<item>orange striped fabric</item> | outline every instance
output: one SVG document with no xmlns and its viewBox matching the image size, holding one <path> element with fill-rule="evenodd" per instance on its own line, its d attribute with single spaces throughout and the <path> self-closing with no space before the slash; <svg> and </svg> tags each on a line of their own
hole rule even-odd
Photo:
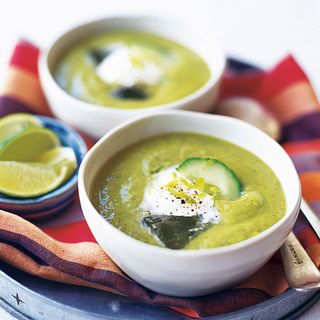
<svg viewBox="0 0 320 320">
<path fill-rule="evenodd" d="M 84 286 L 88 286 L 126 296 L 134 300 L 160 306 L 165 306 L 194 318 L 226 313 L 256 304 L 284 292 L 288 287 L 279 255 L 275 255 L 261 270 L 239 285 L 216 294 L 191 299 L 169 297 L 154 293 L 131 280 L 119 269 L 95 241 L 79 209 L 78 198 L 73 205 L 64 211 L 62 215 L 39 227 L 13 214 L 0 210 L 0 260 L 31 274 L 50 280 Z M 292 158 L 300 176 L 304 195 L 316 212 L 320 215 L 320 118 L 319 105 L 313 90 L 306 76 L 290 55 L 271 70 L 265 71 L 249 68 L 243 64 L 230 61 L 226 75 L 223 80 L 220 95 L 220 100 L 230 97 L 243 96 L 257 99 L 276 116 L 283 126 L 282 131 L 283 146 Z M 42 114 L 51 114 L 40 87 L 38 76 L 37 62 L 40 52 L 36 47 L 24 41 L 20 41 L 14 52 L 8 72 L 8 80 L 0 90 L 0 117 L 13 112 L 30 112 Z M 295 228 L 295 232 L 318 267 L 320 263 L 320 245 L 319 240 L 304 219 L 300 217 Z M 86 138 L 88 145 L 94 143 Z"/>
</svg>

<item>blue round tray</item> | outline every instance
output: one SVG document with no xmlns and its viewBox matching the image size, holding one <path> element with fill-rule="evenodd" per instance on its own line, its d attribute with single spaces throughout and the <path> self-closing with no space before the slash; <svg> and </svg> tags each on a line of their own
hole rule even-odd
<svg viewBox="0 0 320 320">
<path fill-rule="evenodd" d="M 167 320 L 186 320 L 190 318 L 165 308 L 161 308 L 133 301 L 127 298 L 93 289 L 63 284 L 38 278 L 25 273 L 5 264 L 0 264 L 0 306 L 18 319 L 25 320 L 29 319 L 42 320 L 62 319 L 75 320 L 117 319 L 136 320 L 140 319 Z M 226 314 L 202 318 L 213 320 L 247 320 L 294 319 L 302 313 L 320 298 L 320 291 L 300 292 L 291 289 L 276 297 L 248 308 Z"/>
<path fill-rule="evenodd" d="M 140 320 L 144 319 L 161 320 L 186 320 L 190 318 L 165 308 L 158 307 L 136 302 L 121 296 L 93 289 L 63 284 L 35 277 L 0 262 L 0 306 L 6 310 L 16 318 L 20 320 L 61 320 L 80 320 L 113 319 Z M 295 319 L 299 316 L 313 304 L 320 299 L 320 291 L 298 292 L 291 289 L 278 296 L 250 307 L 226 314 L 202 318 L 209 320 L 262 320 Z M 259 69 L 249 64 L 233 59 L 228 59 L 228 69 L 240 73 L 249 69 Z"/>
</svg>

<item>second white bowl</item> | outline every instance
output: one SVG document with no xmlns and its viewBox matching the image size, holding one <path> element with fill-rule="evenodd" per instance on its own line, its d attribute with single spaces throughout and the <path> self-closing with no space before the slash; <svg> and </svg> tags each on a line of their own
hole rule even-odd
<svg viewBox="0 0 320 320">
<path fill-rule="evenodd" d="M 179 20 L 156 17 L 140 16 L 122 16 L 118 17 L 111 17 L 82 24 L 64 33 L 54 41 L 41 56 L 39 66 L 41 84 L 54 115 L 71 125 L 96 138 L 100 137 L 113 127 L 123 121 L 136 116 L 155 112 L 160 110 L 177 109 L 185 109 L 206 112 L 212 108 L 218 92 L 218 85 L 225 67 L 225 58 L 215 37 L 210 30 L 199 25 L 194 29 L 190 23 L 185 23 Z M 153 33 L 176 41 L 193 50 L 205 60 L 211 70 L 211 76 L 205 85 L 190 95 L 171 103 L 139 109 L 120 109 L 92 104 L 76 99 L 59 87 L 52 75 L 59 60 L 66 51 L 80 41 L 100 32 L 119 29 L 143 31 Z"/>
</svg>

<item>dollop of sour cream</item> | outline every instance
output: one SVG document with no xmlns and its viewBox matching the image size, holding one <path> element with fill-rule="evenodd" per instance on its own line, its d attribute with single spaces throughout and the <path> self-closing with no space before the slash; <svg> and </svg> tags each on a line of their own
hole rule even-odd
<svg viewBox="0 0 320 320">
<path fill-rule="evenodd" d="M 190 216 L 201 215 L 204 223 L 211 222 L 215 224 L 219 223 L 221 219 L 221 215 L 215 207 L 213 197 L 194 187 L 193 183 L 184 177 L 173 167 L 169 167 L 154 175 L 153 179 L 149 183 L 146 188 L 144 194 L 144 198 L 140 206 L 142 210 L 150 212 L 151 215 L 159 215 Z"/>
<path fill-rule="evenodd" d="M 116 84 L 121 86 L 130 87 L 140 84 L 153 85 L 157 84 L 163 76 L 163 70 L 156 64 L 151 61 L 153 59 L 148 59 L 148 57 L 156 54 L 149 49 L 145 49 L 134 47 L 129 47 L 122 45 L 113 46 L 111 53 L 97 66 L 96 71 L 97 74 L 105 83 Z"/>
</svg>

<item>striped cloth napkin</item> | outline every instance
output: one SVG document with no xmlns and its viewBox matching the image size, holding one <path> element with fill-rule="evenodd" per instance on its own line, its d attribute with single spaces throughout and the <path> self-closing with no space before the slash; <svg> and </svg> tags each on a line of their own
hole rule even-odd
<svg viewBox="0 0 320 320">
<path fill-rule="evenodd" d="M 237 286 L 212 295 L 193 298 L 179 298 L 160 295 L 141 286 L 125 275 L 96 243 L 82 215 L 78 199 L 76 199 L 71 207 L 55 218 L 47 222 L 35 225 L 13 214 L 0 210 L 0 260 L 33 275 L 50 280 L 82 286 L 86 286 L 123 295 L 135 300 L 159 306 L 165 306 L 194 318 L 226 313 L 256 304 L 280 294 L 289 288 L 285 278 L 280 257 L 278 253 L 260 270 L 248 279 Z M 306 76 L 292 57 L 288 56 L 273 69 L 265 72 L 255 70 L 237 73 L 229 69 L 222 83 L 220 99 L 236 96 L 244 96 L 254 98 L 266 105 L 282 124 L 283 147 L 290 155 L 299 173 L 305 198 L 317 213 L 320 214 L 320 112 L 317 99 Z M 40 86 L 38 77 L 37 62 L 40 49 L 22 40 L 17 45 L 13 54 L 5 83 L 0 92 L 0 117 L 13 112 L 28 112 L 51 115 Z M 304 218 L 300 217 L 295 227 L 296 234 L 316 264 L 320 266 L 320 242 Z M 92 141 L 87 138 L 88 146 L 92 145 Z"/>
</svg>

